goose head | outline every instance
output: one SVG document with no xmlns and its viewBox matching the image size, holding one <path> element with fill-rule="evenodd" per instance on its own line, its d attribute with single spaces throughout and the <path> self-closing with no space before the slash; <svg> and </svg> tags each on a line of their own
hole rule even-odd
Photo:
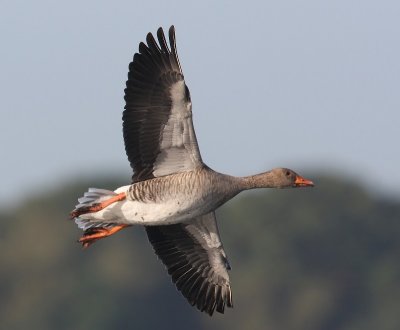
<svg viewBox="0 0 400 330">
<path fill-rule="evenodd" d="M 306 179 L 298 174 L 292 170 L 287 168 L 276 168 L 270 171 L 271 178 L 276 188 L 286 188 L 309 187 L 313 187 L 314 183 L 310 180 Z"/>
</svg>

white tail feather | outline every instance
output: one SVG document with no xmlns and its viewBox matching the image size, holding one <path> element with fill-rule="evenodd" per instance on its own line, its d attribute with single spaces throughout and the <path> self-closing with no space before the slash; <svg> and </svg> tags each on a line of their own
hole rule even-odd
<svg viewBox="0 0 400 330">
<path fill-rule="evenodd" d="M 91 228 L 102 227 L 102 228 L 107 227 L 112 227 L 116 225 L 118 225 L 117 224 L 105 222 L 94 222 L 93 220 L 89 219 L 85 219 L 78 217 L 77 216 L 74 220 L 78 227 L 84 231 Z"/>
<path fill-rule="evenodd" d="M 103 189 L 93 188 L 89 188 L 87 192 L 85 192 L 83 197 L 78 198 L 79 205 L 78 203 L 73 211 L 77 211 L 81 208 L 85 207 L 85 208 L 104 201 L 117 195 L 118 194 L 113 191 Z M 90 228 L 101 227 L 111 227 L 115 225 L 115 224 L 107 222 L 102 222 L 98 220 L 78 217 L 75 217 L 75 222 L 81 230 L 86 230 Z"/>
<path fill-rule="evenodd" d="M 110 198 L 116 195 L 117 195 L 114 191 L 104 190 L 106 189 L 88 188 L 90 189 L 86 192 L 85 192 L 83 197 L 78 198 L 79 205 L 78 203 L 75 207 L 75 210 L 80 209 L 78 208 L 90 206 L 97 203 L 101 203 L 101 202 Z"/>
<path fill-rule="evenodd" d="M 84 193 L 86 194 L 90 194 L 91 193 L 97 195 L 107 195 L 107 196 L 111 195 L 115 195 L 117 194 L 113 191 L 108 190 L 104 189 L 96 188 L 90 188 L 89 187 L 88 192 Z"/>
</svg>

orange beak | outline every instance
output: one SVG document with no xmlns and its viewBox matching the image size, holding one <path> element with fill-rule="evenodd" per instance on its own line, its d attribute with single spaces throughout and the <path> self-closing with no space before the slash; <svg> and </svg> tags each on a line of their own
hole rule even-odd
<svg viewBox="0 0 400 330">
<path fill-rule="evenodd" d="M 297 175 L 294 183 L 294 187 L 313 187 L 314 185 L 314 183 L 310 180 L 304 178 L 298 175 Z"/>
</svg>

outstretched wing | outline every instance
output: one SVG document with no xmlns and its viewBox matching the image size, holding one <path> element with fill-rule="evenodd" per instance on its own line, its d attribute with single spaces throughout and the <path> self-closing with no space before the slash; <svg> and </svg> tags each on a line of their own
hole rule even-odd
<svg viewBox="0 0 400 330">
<path fill-rule="evenodd" d="M 128 79 L 126 83 L 125 96 L 126 105 L 123 114 L 123 132 L 126 152 L 134 173 L 133 182 L 190 170 L 202 165 L 201 158 L 193 126 L 190 95 L 180 66 L 176 48 L 175 31 L 173 25 L 169 30 L 169 49 L 163 31 L 160 27 L 157 32 L 158 44 L 151 33 L 146 36 L 147 45 L 141 41 L 138 54 L 137 52 L 129 66 Z"/>
<path fill-rule="evenodd" d="M 147 226 L 146 229 L 148 237 L 156 253 L 166 267 L 176 286 L 193 306 L 196 305 L 198 309 L 212 315 L 215 310 L 223 314 L 225 306 L 233 308 L 231 288 L 227 270 L 231 269 L 220 239 L 214 212 L 212 212 L 186 223 L 161 226 Z"/>
</svg>

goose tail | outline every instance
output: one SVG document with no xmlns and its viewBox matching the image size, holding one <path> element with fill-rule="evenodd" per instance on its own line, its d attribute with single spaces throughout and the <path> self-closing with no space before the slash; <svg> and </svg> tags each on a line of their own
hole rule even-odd
<svg viewBox="0 0 400 330">
<path fill-rule="evenodd" d="M 126 198 L 126 193 L 118 193 L 109 190 L 96 188 L 89 188 L 87 192 L 85 192 L 83 196 L 78 199 L 78 203 L 70 214 L 70 218 L 75 220 L 79 228 L 86 230 L 93 227 L 100 226 L 104 226 L 104 223 L 94 222 L 93 219 L 89 219 L 92 217 L 82 216 L 87 214 L 97 212 L 103 209 L 109 205 L 116 202 L 120 201 Z"/>
</svg>

